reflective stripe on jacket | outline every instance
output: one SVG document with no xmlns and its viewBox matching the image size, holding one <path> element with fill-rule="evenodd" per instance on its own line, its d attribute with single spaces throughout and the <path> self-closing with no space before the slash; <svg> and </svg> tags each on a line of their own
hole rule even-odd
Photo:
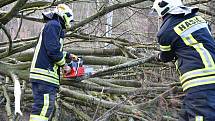
<svg viewBox="0 0 215 121">
<path fill-rule="evenodd" d="M 161 51 L 161 57 L 160 55 L 162 61 L 167 62 L 177 59 L 176 63 L 176 67 L 180 75 L 180 79 L 182 84 L 183 90 L 186 90 L 192 87 L 196 87 L 202 85 L 215 84 L 215 62 L 214 64 L 215 56 L 215 42 L 211 34 L 210 29 L 207 23 L 203 18 L 199 16 L 194 13 L 185 16 L 179 15 L 167 15 L 164 19 L 164 21 L 157 36 Z"/>
<path fill-rule="evenodd" d="M 65 63 L 66 52 L 62 52 L 63 45 L 64 31 L 62 31 L 62 28 L 60 22 L 57 20 L 54 19 L 47 22 L 41 32 L 37 46 L 36 46 L 32 62 L 30 72 L 30 79 L 38 80 L 47 82 L 55 85 L 59 85 L 59 74 L 60 74 L 59 70 L 59 66 L 63 66 Z"/>
</svg>

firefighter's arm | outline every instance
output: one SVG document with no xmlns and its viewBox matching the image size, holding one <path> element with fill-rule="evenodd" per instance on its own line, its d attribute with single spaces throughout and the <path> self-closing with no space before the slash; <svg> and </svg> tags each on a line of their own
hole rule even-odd
<svg viewBox="0 0 215 121">
<path fill-rule="evenodd" d="M 54 62 L 52 63 L 55 63 L 60 66 L 63 66 L 65 63 L 65 58 L 67 54 L 68 53 L 62 52 L 60 51 L 61 45 L 59 39 L 60 41 L 60 37 L 61 27 L 59 24 L 55 23 L 48 23 L 45 27 L 43 31 L 43 39 L 44 43 L 47 53 L 48 57 Z"/>
<path fill-rule="evenodd" d="M 159 60 L 165 63 L 168 62 L 172 61 L 173 59 L 174 61 L 175 56 L 173 52 L 171 51 L 166 52 L 162 51 L 158 54 L 158 56 Z"/>
<path fill-rule="evenodd" d="M 172 40 L 170 39 L 171 37 L 167 36 L 163 36 L 165 35 L 158 37 L 159 46 L 161 51 L 160 51 L 159 55 L 159 59 L 163 62 L 169 62 L 173 60 L 174 60 L 175 56 L 175 55 L 171 42 L 172 44 L 173 39 L 172 37 Z"/>
</svg>

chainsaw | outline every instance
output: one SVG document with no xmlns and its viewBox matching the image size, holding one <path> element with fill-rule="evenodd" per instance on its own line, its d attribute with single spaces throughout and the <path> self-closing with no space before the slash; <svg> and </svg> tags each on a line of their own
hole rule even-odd
<svg viewBox="0 0 215 121">
<path fill-rule="evenodd" d="M 93 75 L 94 71 L 93 73 L 93 68 L 88 67 L 84 65 L 83 66 L 83 61 L 82 57 L 78 57 L 78 59 L 76 60 L 72 60 L 71 62 L 67 63 L 64 69 L 63 74 L 63 78 L 71 79 L 78 82 L 82 80 L 87 76 L 88 77 L 92 75 Z"/>
</svg>

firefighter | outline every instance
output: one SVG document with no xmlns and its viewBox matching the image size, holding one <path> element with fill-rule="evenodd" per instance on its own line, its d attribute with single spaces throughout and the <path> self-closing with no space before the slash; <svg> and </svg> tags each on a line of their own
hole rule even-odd
<svg viewBox="0 0 215 121">
<path fill-rule="evenodd" d="M 211 34 L 210 28 L 205 20 L 201 16 L 197 15 L 198 9 L 197 7 L 190 7 L 184 6 L 181 0 L 155 0 L 152 7 L 158 15 L 162 20 L 162 24 L 158 33 L 157 32 L 158 44 L 159 42 L 161 52 L 158 55 L 158 59 L 164 62 L 168 62 L 176 60 L 176 68 L 179 73 L 181 83 L 183 90 L 186 94 L 184 98 L 182 108 L 179 114 L 179 121 L 215 121 L 215 57 L 215 42 Z"/>
<path fill-rule="evenodd" d="M 55 9 L 55 10 L 50 12 L 42 13 L 44 19 L 46 23 L 42 30 L 35 50 L 31 66 L 30 73 L 30 80 L 32 84 L 32 88 L 34 100 L 30 117 L 30 121 L 48 121 L 52 112 L 54 108 L 55 98 L 59 86 L 60 74 L 60 67 L 64 66 L 66 58 L 67 59 L 77 59 L 76 55 L 65 52 L 62 51 L 63 45 L 63 40 L 65 32 L 66 29 L 70 29 L 72 25 L 73 19 L 73 13 L 72 11 L 67 5 L 63 4 L 59 4 Z"/>
</svg>

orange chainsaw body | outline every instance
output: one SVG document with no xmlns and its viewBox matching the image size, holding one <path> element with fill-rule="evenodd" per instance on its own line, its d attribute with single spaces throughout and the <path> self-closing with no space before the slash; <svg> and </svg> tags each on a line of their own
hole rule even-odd
<svg viewBox="0 0 215 121">
<path fill-rule="evenodd" d="M 83 65 L 82 67 L 77 67 L 79 68 L 73 67 L 71 67 L 71 69 L 70 73 L 66 74 L 64 74 L 64 78 L 72 78 L 84 76 L 85 72 Z"/>
<path fill-rule="evenodd" d="M 67 68 L 69 68 L 70 72 L 64 73 L 63 72 L 63 77 L 66 78 L 74 78 L 84 76 L 85 72 L 85 67 L 83 66 L 83 62 L 82 58 L 78 58 L 78 60 L 76 61 L 71 61 L 71 62 L 67 64 Z"/>
</svg>

